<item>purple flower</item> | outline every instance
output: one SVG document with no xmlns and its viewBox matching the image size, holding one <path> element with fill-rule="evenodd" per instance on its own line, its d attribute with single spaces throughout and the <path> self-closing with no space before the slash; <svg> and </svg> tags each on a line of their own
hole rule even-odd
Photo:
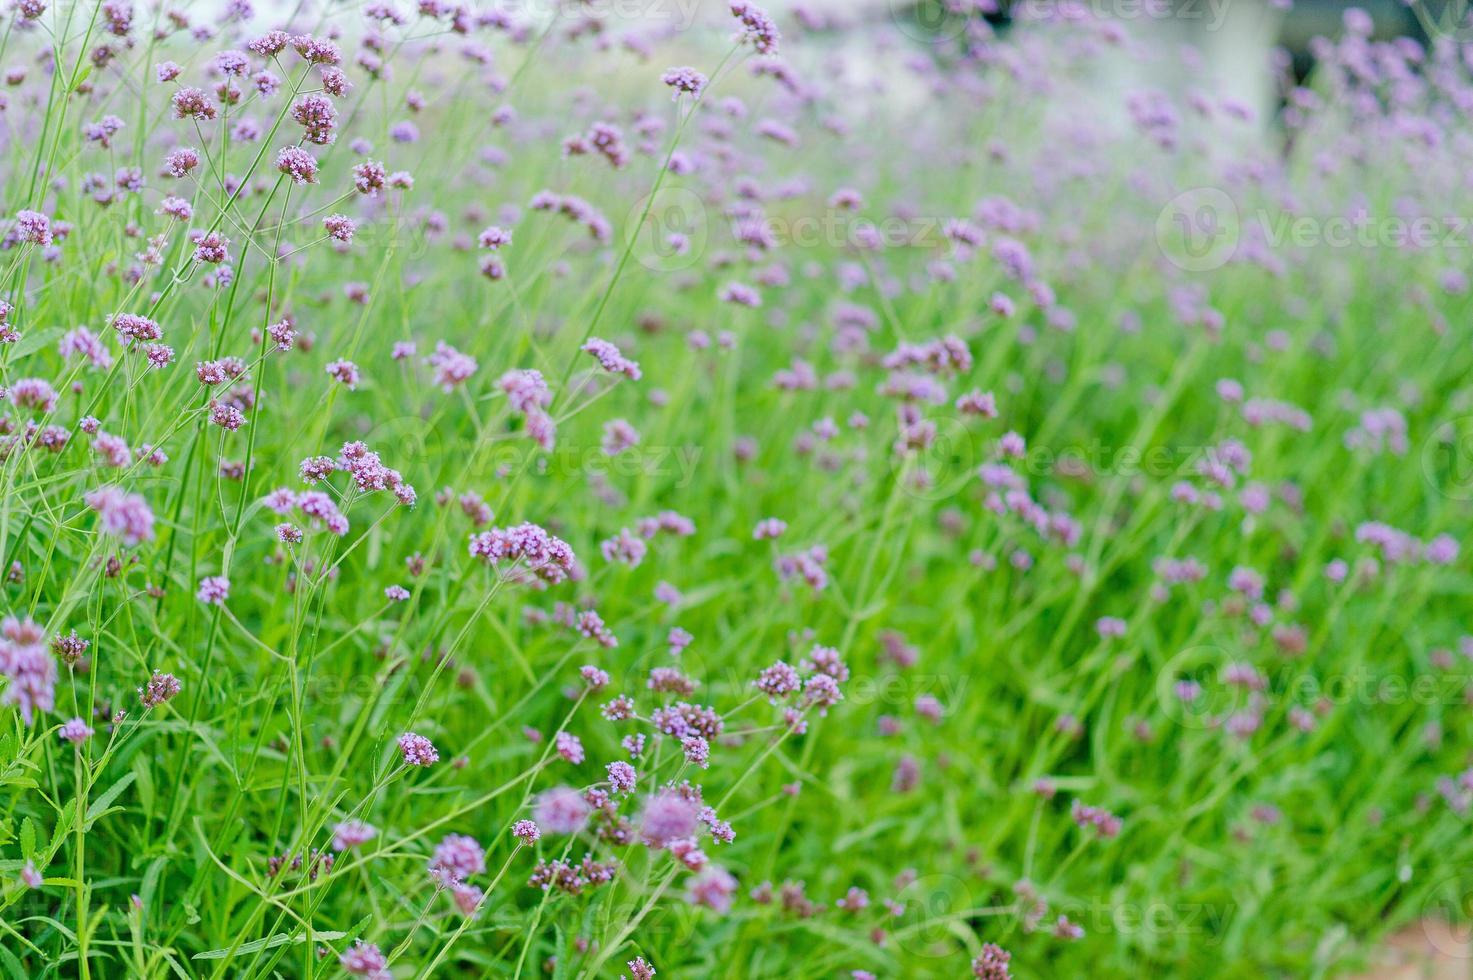
<svg viewBox="0 0 1473 980">
<path fill-rule="evenodd" d="M 356 941 L 353 947 L 339 955 L 339 964 L 349 976 L 372 978 L 378 980 L 389 977 L 387 959 L 376 945 L 364 943 L 361 939 Z"/>
<path fill-rule="evenodd" d="M 1011 954 L 995 944 L 987 943 L 982 946 L 980 955 L 972 960 L 971 967 L 973 975 L 980 980 L 1011 980 L 1009 965 Z"/>
<path fill-rule="evenodd" d="M 345 386 L 349 390 L 355 390 L 361 379 L 361 372 L 357 365 L 351 361 L 339 359 L 329 363 L 325 369 L 327 375 Z"/>
<path fill-rule="evenodd" d="M 358 193 L 371 196 L 375 194 L 385 186 L 387 175 L 385 168 L 382 163 L 371 161 L 365 161 L 354 166 L 352 170 L 354 181 L 354 188 Z"/>
<path fill-rule="evenodd" d="M 323 228 L 331 239 L 344 244 L 351 243 L 356 232 L 356 224 L 351 218 L 341 214 L 331 214 L 323 218 Z"/>
<path fill-rule="evenodd" d="M 718 293 L 718 297 L 721 301 L 750 308 L 759 308 L 762 304 L 762 299 L 760 293 L 750 286 L 740 282 L 732 282 L 723 286 Z"/>
<path fill-rule="evenodd" d="M 202 603 L 222 606 L 229 595 L 230 589 L 230 580 L 224 576 L 211 576 L 201 579 L 196 596 Z"/>
<path fill-rule="evenodd" d="M 635 568 L 642 562 L 647 550 L 645 542 L 630 532 L 628 528 L 623 528 L 616 537 L 603 541 L 600 546 L 601 554 L 607 562 L 618 562 Z M 605 451 L 609 456 L 617 453 L 609 453 L 606 447 Z"/>
<path fill-rule="evenodd" d="M 484 229 L 478 236 L 478 243 L 481 248 L 494 251 L 512 243 L 512 232 L 494 225 Z"/>
<path fill-rule="evenodd" d="M 339 852 L 357 847 L 375 838 L 378 833 L 376 828 L 370 824 L 355 819 L 336 823 L 333 828 L 334 837 L 332 843 L 332 849 Z"/>
<path fill-rule="evenodd" d="M 801 689 L 802 683 L 797 671 L 791 666 L 780 660 L 762 670 L 753 685 L 774 703 L 784 699 Z"/>
<path fill-rule="evenodd" d="M 564 581 L 573 571 L 576 559 L 570 546 L 535 524 L 525 523 L 516 527 L 505 529 L 495 528 L 472 536 L 469 545 L 470 555 L 492 566 L 516 562 L 544 581 L 554 584 Z"/>
<path fill-rule="evenodd" d="M 478 363 L 475 358 L 463 353 L 442 341 L 436 343 L 435 351 L 425 360 L 435 371 L 435 382 L 443 391 L 448 392 L 467 381 L 478 370 Z"/>
<path fill-rule="evenodd" d="M 144 316 L 130 313 L 119 313 L 112 318 L 111 325 L 123 339 L 125 344 L 133 341 L 150 342 L 161 339 L 162 331 L 158 322 Z"/>
<path fill-rule="evenodd" d="M 404 763 L 409 766 L 424 767 L 430 766 L 437 762 L 439 758 L 438 751 L 428 738 L 411 732 L 403 734 L 398 738 L 398 744 Z"/>
<path fill-rule="evenodd" d="M 301 96 L 292 106 L 290 112 L 292 119 L 304 128 L 304 138 L 309 142 L 320 145 L 327 145 L 334 141 L 338 115 L 333 103 L 325 95 L 311 93 Z"/>
<path fill-rule="evenodd" d="M 181 179 L 200 164 L 200 158 L 197 150 L 189 147 L 181 147 L 170 151 L 164 158 L 164 173 L 168 176 Z"/>
<path fill-rule="evenodd" d="M 116 486 L 106 486 L 90 492 L 84 498 L 87 504 L 100 515 L 100 530 L 121 539 L 125 547 L 134 547 L 145 541 L 151 541 L 154 536 L 154 515 L 145 500 L 139 495 L 125 493 Z"/>
<path fill-rule="evenodd" d="M 638 364 L 624 357 L 616 345 L 599 338 L 591 338 L 582 346 L 581 350 L 593 356 L 604 370 L 614 374 L 619 374 L 635 381 L 640 380 L 642 373 Z"/>
<path fill-rule="evenodd" d="M 697 828 L 699 812 L 697 806 L 675 790 L 665 790 L 650 798 L 646 803 L 641 819 L 640 829 L 642 838 L 653 846 L 663 846 L 676 839 L 692 836 Z"/>
<path fill-rule="evenodd" d="M 556 734 L 555 743 L 557 753 L 566 761 L 573 764 L 581 764 L 585 758 L 585 752 L 581 741 L 578 737 L 567 732 L 560 732 Z"/>
<path fill-rule="evenodd" d="M 10 680 L 0 698 L 0 704 L 16 704 L 24 724 L 30 724 L 36 710 L 49 711 L 54 707 L 54 691 L 58 673 L 54 656 L 46 644 L 43 629 L 30 619 L 22 620 L 12 616 L 0 621 L 0 675 Z"/>
<path fill-rule="evenodd" d="M 50 217 L 32 210 L 21 210 L 15 216 L 15 233 L 21 241 L 31 244 L 46 246 L 52 243 L 53 235 Z"/>
<path fill-rule="evenodd" d="M 1426 545 L 1425 552 L 1426 560 L 1432 564 L 1447 565 L 1456 561 L 1460 550 L 1458 541 L 1450 535 L 1444 534 L 1436 537 Z"/>
<path fill-rule="evenodd" d="M 485 851 L 475 839 L 465 835 L 451 834 L 445 837 L 435 849 L 430 865 L 431 872 L 448 883 L 462 881 L 472 875 L 486 872 Z"/>
<path fill-rule="evenodd" d="M 732 0 L 730 7 L 731 14 L 741 23 L 742 29 L 739 35 L 741 40 L 751 42 L 759 54 L 776 54 L 780 35 L 775 23 L 764 10 L 744 0 Z"/>
<path fill-rule="evenodd" d="M 317 178 L 318 166 L 316 159 L 306 150 L 298 146 L 286 146 L 278 152 L 276 163 L 278 171 L 291 178 L 294 183 L 299 185 L 315 183 Z"/>
<path fill-rule="evenodd" d="M 591 808 L 578 791 L 565 786 L 559 786 L 545 791 L 538 797 L 534 810 L 536 825 L 556 834 L 572 834 L 582 829 L 591 813 Z"/>
<path fill-rule="evenodd" d="M 730 910 L 733 896 L 737 888 L 737 881 L 732 875 L 720 867 L 712 865 L 696 876 L 690 879 L 687 884 L 687 898 L 691 904 L 711 909 L 719 914 L 725 914 Z"/>
<path fill-rule="evenodd" d="M 176 91 L 171 100 L 176 120 L 190 118 L 208 121 L 216 118 L 217 110 L 204 91 L 191 87 L 183 87 Z"/>
<path fill-rule="evenodd" d="M 637 780 L 637 774 L 635 769 L 627 763 L 622 761 L 617 761 L 608 764 L 606 768 L 612 788 L 616 792 L 625 793 L 632 792 L 635 788 Z"/>
<path fill-rule="evenodd" d="M 198 238 L 196 242 L 195 257 L 197 261 L 213 264 L 223 263 L 229 260 L 228 248 L 230 240 L 218 232 L 211 231 Z"/>
<path fill-rule="evenodd" d="M 155 670 L 146 685 L 138 690 L 140 701 L 145 709 L 151 709 L 171 700 L 179 694 L 182 689 L 180 681 L 173 675 Z"/>
<path fill-rule="evenodd" d="M 673 98 L 677 99 L 684 93 L 698 98 L 708 81 L 706 76 L 692 67 L 684 66 L 671 68 L 662 75 L 662 82 L 674 90 Z"/>
</svg>

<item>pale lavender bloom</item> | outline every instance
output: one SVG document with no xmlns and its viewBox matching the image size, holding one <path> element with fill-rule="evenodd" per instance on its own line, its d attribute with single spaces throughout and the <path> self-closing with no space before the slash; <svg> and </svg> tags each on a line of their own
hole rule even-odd
<svg viewBox="0 0 1473 980">
<path fill-rule="evenodd" d="M 154 540 L 154 515 L 145 500 L 139 495 L 125 493 L 116 486 L 106 486 L 90 492 L 84 498 L 87 504 L 100 515 L 100 528 L 105 532 L 121 539 L 125 547 L 134 547 L 143 542 Z"/>
<path fill-rule="evenodd" d="M 604 454 L 611 457 L 615 456 L 638 445 L 640 441 L 639 433 L 625 419 L 612 419 L 604 425 L 601 443 L 601 449 Z"/>
<path fill-rule="evenodd" d="M 230 580 L 224 576 L 209 576 L 200 580 L 196 597 L 203 603 L 221 606 L 229 596 L 230 588 Z"/>
<path fill-rule="evenodd" d="M 375 838 L 378 833 L 377 828 L 370 824 L 357 820 L 348 820 L 334 824 L 333 831 L 334 835 L 332 845 L 333 850 L 340 852 L 357 847 Z"/>
<path fill-rule="evenodd" d="M 647 549 L 645 542 L 630 532 L 628 528 L 623 528 L 615 537 L 602 541 L 600 548 L 605 561 L 622 563 L 636 568 L 644 559 Z"/>
<path fill-rule="evenodd" d="M 757 52 L 764 55 L 776 54 L 781 36 L 774 21 L 763 9 L 745 0 L 732 0 L 730 7 L 731 13 L 743 25 L 739 36 L 741 40 L 751 42 Z"/>
<path fill-rule="evenodd" d="M 364 943 L 361 939 L 354 942 L 354 946 L 340 955 L 339 964 L 349 976 L 366 977 L 372 980 L 385 980 L 391 976 L 388 971 L 388 960 L 376 945 Z"/>
<path fill-rule="evenodd" d="M 585 752 L 580 739 L 570 733 L 565 731 L 556 733 L 555 745 L 557 753 L 566 761 L 573 764 L 581 764 L 585 758 Z"/>
<path fill-rule="evenodd" d="M 484 873 L 486 869 L 484 848 L 473 838 L 465 835 L 449 834 L 436 847 L 430 865 L 430 871 L 446 883 L 462 881 L 472 875 Z"/>
<path fill-rule="evenodd" d="M 62 725 L 58 734 L 62 740 L 70 742 L 75 745 L 79 745 L 94 734 L 93 729 L 87 725 L 82 718 L 77 717 L 69 720 Z"/>
<path fill-rule="evenodd" d="M 349 390 L 355 390 L 361 379 L 361 372 L 357 365 L 351 361 L 340 359 L 329 363 L 325 368 L 327 375 L 342 384 Z"/>
<path fill-rule="evenodd" d="M 322 223 L 325 231 L 332 240 L 345 244 L 351 243 L 356 232 L 356 223 L 346 215 L 338 214 L 331 214 L 323 218 Z"/>
<path fill-rule="evenodd" d="M 749 285 L 739 282 L 729 282 L 718 291 L 718 297 L 721 301 L 750 308 L 759 308 L 762 304 L 762 299 L 760 293 Z"/>
<path fill-rule="evenodd" d="M 687 881 L 687 897 L 691 904 L 708 908 L 720 914 L 724 914 L 730 911 L 733 896 L 737 889 L 737 881 L 732 875 L 720 867 L 713 865 Z"/>
<path fill-rule="evenodd" d="M 707 84 L 707 76 L 692 67 L 684 66 L 671 68 L 662 75 L 662 82 L 674 90 L 673 98 L 677 99 L 683 94 L 688 94 L 694 97 L 698 97 Z"/>
<path fill-rule="evenodd" d="M 1426 545 L 1425 552 L 1426 560 L 1433 564 L 1447 565 L 1456 561 L 1460 551 L 1459 544 L 1451 535 L 1444 534 L 1436 537 Z"/>
<path fill-rule="evenodd" d="M 317 183 L 318 164 L 315 158 L 306 150 L 297 146 L 286 146 L 278 152 L 276 163 L 278 171 L 287 176 L 297 185 Z"/>
<path fill-rule="evenodd" d="M 574 834 L 585 825 L 591 812 L 591 808 L 578 791 L 565 786 L 559 786 L 545 791 L 538 797 L 534 810 L 536 825 L 556 834 Z"/>
<path fill-rule="evenodd" d="M 787 523 L 777 518 L 767 518 L 759 522 L 754 528 L 752 536 L 754 540 L 772 540 L 781 536 L 787 529 Z"/>
<path fill-rule="evenodd" d="M 478 236 L 478 243 L 481 248 L 494 251 L 512 243 L 512 232 L 494 225 L 484 229 Z"/>
<path fill-rule="evenodd" d="M 22 620 L 12 616 L 0 621 L 0 675 L 10 680 L 0 698 L 0 704 L 16 704 L 24 724 L 30 724 L 36 711 L 50 711 L 54 706 L 54 693 L 58 672 L 54 656 L 46 644 L 43 629 L 30 619 Z"/>
<path fill-rule="evenodd" d="M 600 338 L 590 338 L 581 349 L 595 357 L 603 369 L 611 373 L 624 375 L 631 380 L 639 380 L 642 375 L 639 365 L 623 356 L 618 347 Z"/>
<path fill-rule="evenodd" d="M 690 837 L 696 830 L 699 812 L 696 806 L 675 790 L 665 790 L 650 798 L 646 803 L 641 820 L 641 836 L 649 843 L 656 846 L 663 846 L 676 839 Z"/>
<path fill-rule="evenodd" d="M 46 246 L 52 244 L 53 234 L 51 220 L 47 215 L 31 210 L 20 210 L 15 216 L 15 232 L 21 241 L 31 244 Z"/>
<path fill-rule="evenodd" d="M 442 341 L 436 344 L 435 351 L 425 360 L 435 371 L 435 382 L 444 391 L 449 392 L 469 379 L 479 369 L 476 359 L 457 350 Z"/>
</svg>

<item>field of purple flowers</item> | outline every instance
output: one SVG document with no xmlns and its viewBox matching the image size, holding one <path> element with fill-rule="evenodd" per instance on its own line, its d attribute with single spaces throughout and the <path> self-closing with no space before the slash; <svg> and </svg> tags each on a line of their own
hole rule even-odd
<svg viewBox="0 0 1473 980">
<path fill-rule="evenodd" d="M 1225 97 L 1191 50 L 1162 50 L 1064 0 L 995 28 L 986 2 L 951 2 L 935 21 L 896 15 L 865 25 L 734 0 L 638 18 L 616 4 L 299 3 L 293 8 L 11 0 L 0 42 L 0 977 L 749 978 L 1330 977 L 1356 969 L 1391 930 L 1473 914 L 1473 582 L 1460 544 L 1472 515 L 1473 38 L 1382 39 L 1354 9 L 1303 78 L 1276 52 L 1277 110 Z M 1110 64 L 1183 62 L 1193 87 L 1113 89 Z"/>
</svg>

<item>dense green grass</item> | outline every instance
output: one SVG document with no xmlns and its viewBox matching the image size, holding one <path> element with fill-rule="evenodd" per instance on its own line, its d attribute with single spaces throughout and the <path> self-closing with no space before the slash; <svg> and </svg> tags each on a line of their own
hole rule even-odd
<svg viewBox="0 0 1473 980">
<path fill-rule="evenodd" d="M 212 59 L 277 25 L 206 17 L 220 36 L 194 41 L 140 6 L 126 44 L 91 3 L 59 3 L 29 29 L 8 28 L 0 60 L 28 72 L 8 93 L 4 213 L 36 210 L 72 227 L 52 253 L 12 239 L 0 258 L 16 341 L 0 345 L 0 386 L 10 391 L 0 487 L 4 614 L 91 641 L 82 666 L 60 665 L 53 711 L 0 707 L 0 970 L 12 976 L 341 976 L 338 956 L 360 939 L 390 955 L 395 976 L 617 976 L 642 955 L 665 977 L 960 977 L 986 942 L 1008 948 L 1014 976 L 1330 976 L 1355 967 L 1386 931 L 1429 915 L 1468 920 L 1467 790 L 1438 790 L 1469 764 L 1467 557 L 1427 561 L 1427 543 L 1466 535 L 1472 402 L 1464 237 L 1466 120 L 1448 108 L 1468 82 L 1448 52 L 1436 87 L 1346 81 L 1363 43 L 1353 33 L 1309 82 L 1324 108 L 1266 126 L 1178 110 L 1173 149 L 1136 130 L 1102 85 L 1113 57 L 1101 26 L 1028 25 L 1001 42 L 950 30 L 928 47 L 891 22 L 856 32 L 853 48 L 784 20 L 783 52 L 804 97 L 760 76 L 724 10 L 707 11 L 641 61 L 616 41 L 647 26 L 612 13 L 600 44 L 567 12 L 518 38 L 481 26 L 468 41 L 431 17 L 381 28 L 387 79 L 353 64 L 367 28 L 356 4 L 300 13 L 292 30 L 339 37 L 352 83 L 314 185 L 294 186 L 273 164 L 303 133 L 287 109 L 322 82 L 290 48 L 276 60 L 284 88 L 201 121 L 169 118 L 178 85 L 213 88 Z M 646 798 L 664 781 L 695 781 L 736 839 L 700 847 L 738 881 L 729 911 L 698 907 L 668 850 L 550 832 L 521 848 L 510 832 L 549 787 L 599 785 L 634 731 L 651 738 L 621 812 L 639 827 Z M 344 537 L 264 506 L 273 488 L 303 490 L 298 463 L 361 440 L 418 490 L 414 508 L 330 478 L 351 528 Z M 473 532 L 534 522 L 570 544 L 583 572 L 546 589 L 500 577 L 466 551 Z M 843 701 L 793 730 L 752 684 L 774 660 L 800 664 L 819 643 L 846 661 Z M 896 411 L 885 355 L 950 334 L 971 357 L 931 378 L 946 398 Z M 425 870 L 449 832 L 485 846 L 484 901 L 467 917 Z M 714 707 L 725 723 L 704 770 L 649 726 L 650 711 L 677 699 Z M 547 378 L 557 446 L 537 448 L 497 379 L 529 367 Z M 143 496 L 157 524 L 135 547 L 106 532 L 85 495 L 106 485 Z M 227 236 L 234 278 L 211 286 L 183 226 L 156 212 L 171 193 L 193 201 L 193 228 Z M 574 896 L 527 885 L 538 859 L 617 861 L 614 881 Z M 600 544 L 666 510 L 693 521 L 695 534 L 657 533 L 637 568 L 603 558 Z M 354 818 L 378 830 L 319 874 L 270 873 L 271 858 L 331 851 L 335 824 Z M 118 312 L 157 319 L 175 362 L 156 371 L 108 325 Z M 561 147 L 599 119 L 621 126 L 632 159 L 621 169 Z M 1216 389 L 1222 379 L 1306 413 L 1309 427 L 1252 422 Z M 608 217 L 609 240 L 529 204 L 540 190 L 582 197 Z M 414 187 L 354 194 L 355 137 Z M 1363 411 L 1388 408 L 1405 421 L 1405 448 L 1354 446 Z M 443 391 L 425 361 L 440 340 L 479 362 L 465 383 Z M 606 374 L 579 348 L 590 336 L 610 339 L 642 367 L 639 381 Z M 169 457 L 108 468 L 83 423 Z M 481 276 L 476 234 L 493 223 L 514 232 L 499 281 Z M 595 608 L 618 641 L 609 649 L 556 622 L 562 603 Z M 84 177 L 138 166 L 147 186 L 100 207 Z M 1056 308 L 1007 271 L 1004 237 L 1024 242 Z M 1395 562 L 1356 531 L 1374 520 L 1416 537 L 1415 553 Z M 660 73 L 685 63 L 712 76 L 704 96 L 671 102 Z M 826 588 L 778 573 L 780 557 L 823 547 Z M 57 349 L 77 325 L 102 337 L 110 368 Z M 402 766 L 396 738 L 427 735 L 441 756 L 429 769 Z M 137 695 L 155 669 L 178 676 L 180 695 L 148 710 Z M 1008 470 L 1031 497 L 991 503 L 983 464 Z M 233 355 L 247 374 L 207 390 L 193 365 Z M 1424 248 L 1395 247 L 1397 223 L 1420 216 L 1441 229 Z M 321 217 L 339 211 L 359 221 L 351 246 L 322 242 Z M 1325 241 L 1359 201 L 1372 229 L 1347 246 Z M 697 685 L 689 696 L 649 690 L 650 670 L 674 667 Z M 175 143 L 202 151 L 191 178 L 158 176 Z M 617 418 L 639 430 L 639 445 L 610 458 L 599 446 Z M 251 404 L 237 432 L 209 423 L 211 398 Z M 21 379 L 45 379 L 60 395 L 49 413 L 17 395 Z M 1118 837 L 1080 828 L 1075 804 L 1119 815 Z M 1233 457 L 1232 439 L 1250 453 L 1224 489 L 1202 471 Z M 71 431 L 59 453 L 31 444 L 28 421 Z M 971 389 L 995 394 L 998 419 L 952 407 Z M 109 113 L 127 123 L 104 149 L 82 127 Z M 1200 561 L 1201 580 L 1164 585 L 1162 562 Z M 729 282 L 761 284 L 755 310 L 719 299 Z M 262 333 L 289 315 L 300 338 L 282 353 Z M 610 723 L 599 706 L 630 694 L 640 718 Z M 767 252 L 737 242 L 745 218 L 776 238 Z M 1261 605 L 1229 584 L 1238 567 L 1262 578 Z M 946 237 L 954 218 L 986 233 L 975 250 Z M 341 357 L 362 369 L 352 391 L 325 373 Z M 583 740 L 581 765 L 553 751 L 560 731 Z M 195 597 L 203 579 L 230 580 L 222 605 Z M 77 747 L 57 735 L 76 716 L 96 731 Z M 797 133 L 792 148 L 759 135 L 769 118 Z M 605 691 L 584 691 L 583 664 L 612 675 Z M 135 255 L 160 233 L 161 264 L 137 267 Z M 997 459 L 1007 432 L 1027 440 L 1021 459 Z M 307 529 L 301 545 L 276 539 L 281 519 Z M 753 540 L 765 518 L 787 522 L 777 541 Z M 475 526 L 463 493 L 485 502 L 491 523 Z M 1441 141 L 1408 139 L 1409 120 L 1425 120 Z M 700 162 L 694 174 L 665 171 L 673 152 Z M 1174 500 L 1183 482 L 1222 506 Z M 166 58 L 184 66 L 177 83 L 154 80 Z M 1033 507 L 1056 517 L 1043 535 L 1024 516 Z M 230 132 L 246 116 L 260 123 L 256 142 Z M 667 647 L 674 626 L 694 637 L 677 657 Z M 829 200 L 846 186 L 863 194 L 854 210 Z M 991 198 L 1009 199 L 1022 216 L 1010 227 Z M 420 138 L 396 143 L 392 127 L 409 118 Z M 1261 691 L 1231 681 L 1251 664 Z M 1344 109 L 1369 90 L 1377 109 Z M 1061 914 L 1083 937 L 1055 935 Z"/>
</svg>

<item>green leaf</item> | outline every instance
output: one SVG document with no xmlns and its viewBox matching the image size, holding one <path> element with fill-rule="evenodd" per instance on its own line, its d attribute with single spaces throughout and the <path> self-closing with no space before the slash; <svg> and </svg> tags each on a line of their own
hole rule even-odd
<svg viewBox="0 0 1473 980">
<path fill-rule="evenodd" d="M 299 934 L 279 934 L 241 944 L 232 951 L 228 947 L 195 954 L 191 959 L 198 960 L 215 960 L 275 948 L 289 943 L 298 945 L 306 942 L 306 935 Z M 348 934 L 341 932 L 313 932 L 313 941 L 335 941 L 343 938 Z"/>
<path fill-rule="evenodd" d="M 22 823 L 20 833 L 20 844 L 23 857 L 29 860 L 34 856 L 36 849 L 36 839 L 37 833 L 35 823 L 31 817 L 27 816 Z"/>
<path fill-rule="evenodd" d="M 61 334 L 61 327 L 53 326 L 42 329 L 26 331 L 15 345 L 12 354 L 12 358 L 19 359 L 52 344 Z"/>
<path fill-rule="evenodd" d="M 122 777 L 92 803 L 87 810 L 83 830 L 89 829 L 94 820 L 98 818 L 122 792 L 137 779 L 135 773 L 129 772 Z"/>
<path fill-rule="evenodd" d="M 138 796 L 145 813 L 151 815 L 153 811 L 154 801 L 154 787 L 152 773 L 151 760 L 145 755 L 141 754 L 135 757 L 131 770 L 132 774 L 136 777 Z"/>
<path fill-rule="evenodd" d="M 24 968 L 16 956 L 3 946 L 0 946 L 0 965 L 4 966 L 7 975 L 15 980 L 27 980 L 27 974 Z"/>
</svg>

